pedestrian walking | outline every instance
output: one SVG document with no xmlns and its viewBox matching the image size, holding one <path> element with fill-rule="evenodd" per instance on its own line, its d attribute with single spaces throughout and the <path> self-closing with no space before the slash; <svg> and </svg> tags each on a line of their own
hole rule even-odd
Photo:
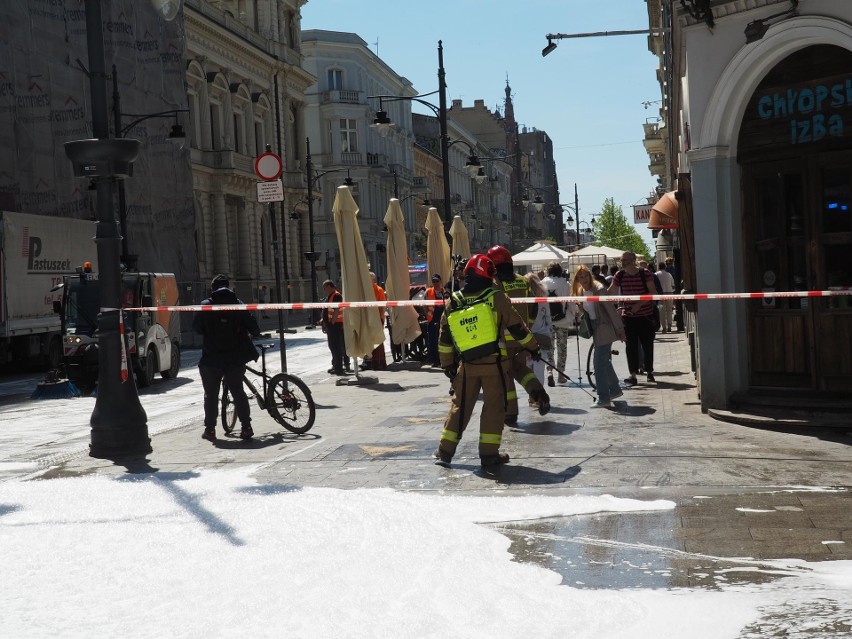
<svg viewBox="0 0 852 639">
<path fill-rule="evenodd" d="M 578 304 L 571 302 L 551 302 L 549 306 L 552 323 L 551 336 L 552 345 L 551 350 L 554 357 L 551 361 L 555 363 L 559 372 L 557 382 L 554 381 L 552 368 L 548 366 L 547 384 L 552 387 L 558 382 L 560 385 L 568 383 L 568 378 L 561 372 L 566 370 L 567 360 L 568 342 L 571 331 L 574 327 L 578 311 Z M 542 280 L 542 284 L 547 291 L 546 296 L 566 297 L 570 295 L 570 287 L 566 273 L 558 261 L 552 261 L 547 268 L 547 276 Z"/>
<path fill-rule="evenodd" d="M 653 302 L 639 302 L 627 302 L 621 306 L 621 314 L 626 334 L 626 347 L 629 373 L 629 377 L 624 380 L 628 385 L 636 385 L 639 368 L 644 370 L 648 382 L 656 382 L 653 374 L 654 366 L 654 335 Z M 639 269 L 636 263 L 636 254 L 628 251 L 622 255 L 622 269 L 615 274 L 607 293 L 619 292 L 624 295 L 635 295 L 656 294 L 652 273 L 646 269 Z M 638 356 L 641 343 L 643 362 Z"/>
<path fill-rule="evenodd" d="M 469 259 L 465 268 L 465 283 L 461 291 L 455 292 L 450 299 L 448 308 L 442 318 L 439 338 L 440 360 L 445 373 L 452 381 L 453 388 L 452 403 L 444 424 L 437 451 L 435 464 L 449 467 L 473 411 L 481 389 L 483 396 L 478 449 L 483 473 L 490 476 L 496 475 L 501 465 L 509 462 L 509 455 L 500 451 L 505 412 L 509 401 L 509 393 L 513 391 L 505 335 L 510 335 L 536 358 L 540 358 L 540 348 L 505 294 L 494 286 L 495 265 L 486 255 L 476 254 Z"/>
<path fill-rule="evenodd" d="M 674 306 L 674 300 L 668 299 L 663 299 L 660 304 L 661 323 L 662 333 L 670 333 L 672 329 L 672 314 Z M 674 293 L 675 289 L 675 284 L 673 276 L 667 271 L 665 263 L 658 263 L 658 268 L 656 275 L 660 282 L 663 294 L 670 295 Z"/>
<path fill-rule="evenodd" d="M 552 322 L 549 302 L 539 302 L 535 319 L 531 325 L 530 330 L 539 346 L 541 355 L 538 359 L 528 358 L 528 366 L 533 372 L 539 382 L 543 385 L 545 381 L 546 368 L 548 368 L 543 360 L 552 360 L 551 352 L 552 346 L 551 334 L 552 330 Z M 547 297 L 547 292 L 537 274 L 528 273 L 522 276 L 526 279 L 533 296 L 541 298 Z M 529 402 L 530 407 L 538 408 L 538 402 L 530 397 Z"/>
<path fill-rule="evenodd" d="M 613 303 L 587 301 L 582 303 L 582 308 L 589 316 L 593 329 L 593 362 L 597 387 L 598 399 L 592 408 L 611 408 L 613 400 L 623 395 L 618 378 L 613 367 L 611 345 L 616 340 L 625 341 L 626 337 L 623 322 Z M 606 295 L 606 289 L 585 266 L 580 265 L 574 275 L 573 288 L 573 295 L 596 296 Z"/>
<path fill-rule="evenodd" d="M 204 429 L 202 438 L 212 442 L 216 441 L 215 427 L 219 414 L 219 391 L 223 381 L 233 398 L 236 413 L 241 425 L 240 439 L 250 439 L 253 435 L 251 424 L 250 407 L 243 383 L 247 362 L 257 360 L 259 354 L 251 339 L 260 336 L 260 330 L 254 315 L 244 310 L 231 311 L 202 311 L 195 314 L 192 325 L 194 331 L 202 336 L 202 354 L 198 364 L 204 392 Z M 227 305 L 243 303 L 229 287 L 229 278 L 221 274 L 212 279 L 209 297 L 201 302 L 202 305 Z"/>
</svg>

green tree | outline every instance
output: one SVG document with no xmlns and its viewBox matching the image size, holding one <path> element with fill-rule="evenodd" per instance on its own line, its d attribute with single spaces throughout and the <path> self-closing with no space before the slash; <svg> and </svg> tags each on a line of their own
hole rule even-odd
<svg viewBox="0 0 852 639">
<path fill-rule="evenodd" d="M 624 251 L 630 251 L 643 256 L 650 261 L 655 257 L 645 242 L 633 226 L 629 223 L 622 210 L 622 206 L 615 206 L 613 198 L 607 198 L 594 224 L 593 231 L 597 246 L 606 246 Z"/>
</svg>

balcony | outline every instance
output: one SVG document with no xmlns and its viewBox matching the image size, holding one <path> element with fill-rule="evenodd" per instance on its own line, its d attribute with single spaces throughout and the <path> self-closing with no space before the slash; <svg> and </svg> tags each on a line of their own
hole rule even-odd
<svg viewBox="0 0 852 639">
<path fill-rule="evenodd" d="M 431 186 L 427 177 L 423 176 L 413 176 L 411 183 L 411 190 L 414 192 L 423 192 L 427 193 L 431 191 Z"/>
<path fill-rule="evenodd" d="M 363 155 L 359 152 L 341 152 L 340 159 L 340 164 L 347 166 L 363 166 L 364 162 Z"/>
<path fill-rule="evenodd" d="M 663 134 L 663 129 L 658 122 L 646 122 L 643 126 L 645 136 L 643 142 L 646 150 L 649 154 L 660 154 L 664 153 L 665 149 Z"/>
<path fill-rule="evenodd" d="M 331 90 L 322 93 L 322 104 L 336 104 L 340 103 L 349 104 L 354 104 L 358 105 L 365 104 L 363 92 L 351 90 Z"/>
<path fill-rule="evenodd" d="M 211 151 L 193 148 L 191 151 L 191 162 L 211 168 L 224 170 L 237 171 L 249 174 L 254 175 L 254 159 L 231 150 Z"/>
<path fill-rule="evenodd" d="M 379 168 L 383 168 L 389 170 L 390 168 L 387 155 L 383 154 L 373 153 L 367 153 L 367 166 L 374 169 Z"/>
</svg>

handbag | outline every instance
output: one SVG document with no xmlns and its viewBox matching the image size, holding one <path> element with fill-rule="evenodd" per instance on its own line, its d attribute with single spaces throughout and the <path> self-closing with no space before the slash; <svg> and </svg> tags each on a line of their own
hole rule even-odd
<svg viewBox="0 0 852 639">
<path fill-rule="evenodd" d="M 550 351 L 552 348 L 552 342 L 550 334 L 538 333 L 532 333 L 542 351 Z"/>
<path fill-rule="evenodd" d="M 579 336 L 586 339 L 592 338 L 594 332 L 591 320 L 587 311 L 583 311 L 579 319 L 577 330 Z"/>
</svg>

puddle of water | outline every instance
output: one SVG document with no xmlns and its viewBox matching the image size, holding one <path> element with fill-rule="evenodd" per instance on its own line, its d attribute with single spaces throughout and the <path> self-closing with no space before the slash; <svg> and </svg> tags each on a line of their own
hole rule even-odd
<svg viewBox="0 0 852 639">
<path fill-rule="evenodd" d="M 512 522 L 492 526 L 511 539 L 510 551 L 517 561 L 539 565 L 560 574 L 564 584 L 579 588 L 600 589 L 642 588 L 647 589 L 696 588 L 718 589 L 723 585 L 768 583 L 784 576 L 776 571 L 748 562 L 720 559 L 685 552 L 681 541 L 674 536 L 679 527 L 679 518 L 674 510 L 645 513 L 611 513 L 554 518 L 529 522 Z"/>
</svg>

